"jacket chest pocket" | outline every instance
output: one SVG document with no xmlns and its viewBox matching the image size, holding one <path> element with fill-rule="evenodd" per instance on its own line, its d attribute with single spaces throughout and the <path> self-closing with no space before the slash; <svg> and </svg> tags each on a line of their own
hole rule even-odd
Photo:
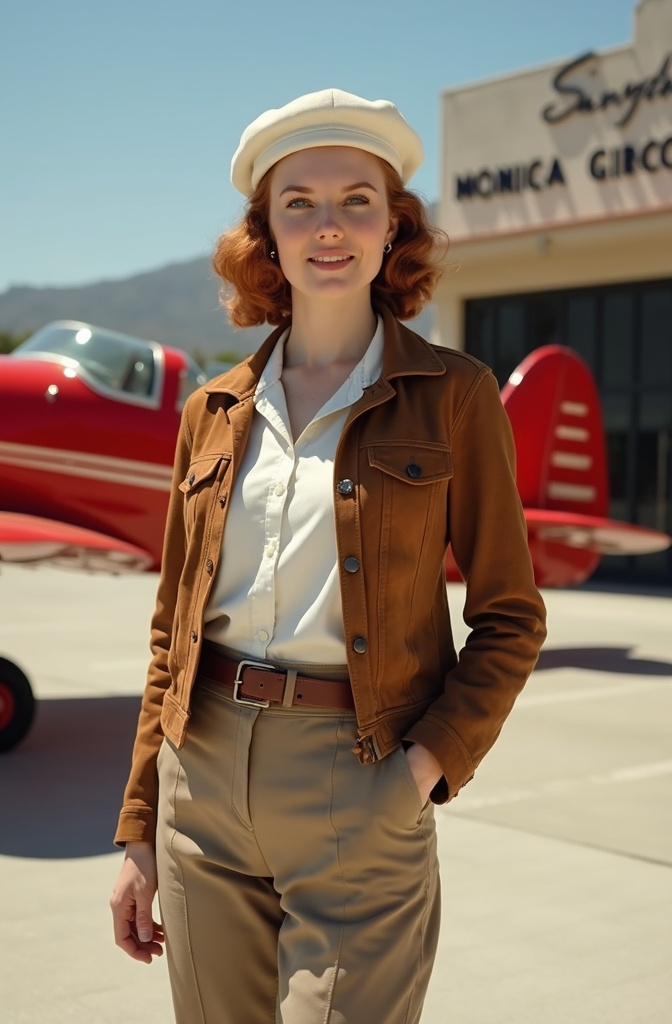
<svg viewBox="0 0 672 1024">
<path fill-rule="evenodd" d="M 447 482 L 452 476 L 452 465 L 451 452 L 447 447 L 426 442 L 390 442 L 369 446 L 368 451 L 369 465 L 379 470 L 387 476 L 413 488 L 423 487 L 442 481 Z"/>
<path fill-rule="evenodd" d="M 196 527 L 203 528 L 208 511 L 212 508 L 213 502 L 223 497 L 228 491 L 220 486 L 230 465 L 231 456 L 218 454 L 199 457 L 192 462 L 184 479 L 178 486 L 184 497 L 184 521 L 188 537 Z"/>
<path fill-rule="evenodd" d="M 452 472 L 451 452 L 447 446 L 428 442 L 401 441 L 375 444 L 368 447 L 370 497 L 377 496 L 372 503 L 380 517 L 379 524 L 382 545 L 411 561 L 419 557 L 431 538 L 438 550 L 445 545 L 447 514 L 447 491 Z"/>
</svg>

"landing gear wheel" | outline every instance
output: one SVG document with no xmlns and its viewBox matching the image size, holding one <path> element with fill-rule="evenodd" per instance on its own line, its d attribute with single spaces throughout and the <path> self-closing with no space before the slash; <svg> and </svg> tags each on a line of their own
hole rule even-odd
<svg viewBox="0 0 672 1024">
<path fill-rule="evenodd" d="M 31 726 L 35 710 L 35 701 L 28 678 L 13 662 L 0 657 L 0 753 L 8 751 L 21 741 Z"/>
</svg>

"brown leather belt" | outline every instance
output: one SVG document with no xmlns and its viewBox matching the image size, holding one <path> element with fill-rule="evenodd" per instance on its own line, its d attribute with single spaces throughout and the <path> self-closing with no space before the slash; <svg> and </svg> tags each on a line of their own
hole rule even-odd
<svg viewBox="0 0 672 1024">
<path fill-rule="evenodd" d="M 298 674 L 293 670 L 283 670 L 268 664 L 251 660 L 235 661 L 220 653 L 214 645 L 205 642 L 201 652 L 198 671 L 210 680 L 231 689 L 233 698 L 237 703 L 246 704 L 256 707 L 267 706 L 271 703 L 290 707 L 305 706 L 347 710 L 354 710 L 354 702 L 349 681 L 318 679 Z"/>
</svg>

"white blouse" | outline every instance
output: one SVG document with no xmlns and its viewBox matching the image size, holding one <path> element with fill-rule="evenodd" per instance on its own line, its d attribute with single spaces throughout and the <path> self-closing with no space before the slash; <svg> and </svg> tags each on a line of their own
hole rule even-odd
<svg viewBox="0 0 672 1024">
<path fill-rule="evenodd" d="M 318 412 L 295 442 L 292 437 L 281 378 L 286 333 L 277 342 L 255 390 L 255 409 L 247 447 L 231 495 L 220 564 L 205 612 L 204 637 L 254 658 L 276 660 L 294 664 L 345 665 L 346 660 L 334 517 L 334 460 L 337 446 L 349 409 L 381 374 L 384 340 L 382 318 L 365 354 L 344 383 Z"/>
</svg>

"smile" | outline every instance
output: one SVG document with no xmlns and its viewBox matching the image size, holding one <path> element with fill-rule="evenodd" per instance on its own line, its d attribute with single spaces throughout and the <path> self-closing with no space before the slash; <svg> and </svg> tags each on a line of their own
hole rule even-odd
<svg viewBox="0 0 672 1024">
<path fill-rule="evenodd" d="M 354 257 L 347 255 L 335 255 L 333 256 L 317 256 L 308 258 L 310 262 L 325 263 L 347 262 Z"/>
</svg>

